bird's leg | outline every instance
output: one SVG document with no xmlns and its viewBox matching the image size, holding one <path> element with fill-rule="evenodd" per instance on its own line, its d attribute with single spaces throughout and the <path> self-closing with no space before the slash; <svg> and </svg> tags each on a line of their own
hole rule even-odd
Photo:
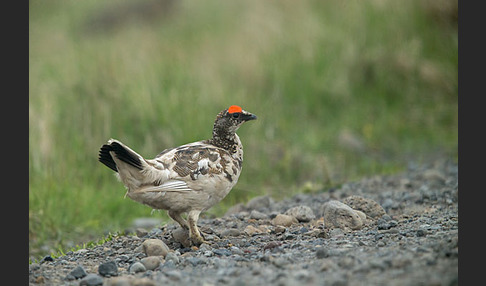
<svg viewBox="0 0 486 286">
<path fill-rule="evenodd" d="M 197 222 L 199 218 L 201 211 L 197 210 L 191 210 L 188 214 L 189 234 L 190 238 L 194 244 L 199 246 L 203 243 L 207 243 L 206 242 L 200 233 L 197 226 Z"/>
<path fill-rule="evenodd" d="M 181 213 L 180 212 L 168 211 L 168 215 L 175 221 L 180 224 L 180 226 L 184 229 L 188 230 L 189 228 L 189 226 L 186 220 L 185 220 L 181 217 Z"/>
</svg>

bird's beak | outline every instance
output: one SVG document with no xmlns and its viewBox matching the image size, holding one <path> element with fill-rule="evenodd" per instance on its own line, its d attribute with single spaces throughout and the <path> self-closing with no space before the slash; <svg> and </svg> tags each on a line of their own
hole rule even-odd
<svg viewBox="0 0 486 286">
<path fill-rule="evenodd" d="M 248 112 L 246 112 L 242 114 L 242 118 L 244 122 L 245 121 L 256 120 L 257 118 L 257 116 Z"/>
</svg>

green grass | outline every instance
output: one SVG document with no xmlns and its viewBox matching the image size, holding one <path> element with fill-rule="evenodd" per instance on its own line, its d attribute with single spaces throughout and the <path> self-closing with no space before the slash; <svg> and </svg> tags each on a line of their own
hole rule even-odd
<svg viewBox="0 0 486 286">
<path fill-rule="evenodd" d="M 346 181 L 377 173 L 390 173 L 405 169 L 409 160 L 422 161 L 434 154 L 445 154 L 457 160 L 458 119 L 457 90 L 457 12 L 447 4 L 437 8 L 434 1 L 177 1 L 160 9 L 153 4 L 144 11 L 157 16 L 132 17 L 126 5 L 141 5 L 147 1 L 102 1 L 30 1 L 29 13 L 29 254 L 35 256 L 96 239 L 106 233 L 125 229 L 135 217 L 149 216 L 152 209 L 123 198 L 125 191 L 109 169 L 97 162 L 98 148 L 110 138 L 120 139 L 144 156 L 151 158 L 164 149 L 209 137 L 216 113 L 236 103 L 260 118 L 244 126 L 238 131 L 245 147 L 244 169 L 238 184 L 223 202 L 209 211 L 208 215 L 222 215 L 230 205 L 267 193 L 278 199 L 303 191 L 323 191 Z M 362 147 L 348 147 L 343 136 L 359 141 Z M 167 217 L 161 212 L 153 216 Z"/>
</svg>

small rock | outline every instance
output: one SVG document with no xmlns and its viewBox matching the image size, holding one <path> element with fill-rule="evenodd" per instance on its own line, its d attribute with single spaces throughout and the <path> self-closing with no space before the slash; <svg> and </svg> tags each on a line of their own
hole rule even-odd
<svg viewBox="0 0 486 286">
<path fill-rule="evenodd" d="M 106 277 L 117 276 L 118 274 L 118 268 L 115 261 L 110 261 L 103 263 L 98 266 L 98 271 L 100 275 Z"/>
<path fill-rule="evenodd" d="M 224 237 L 232 237 L 239 236 L 241 235 L 241 231 L 237 229 L 233 228 L 229 228 L 231 229 L 226 229 L 221 232 L 221 236 Z"/>
<path fill-rule="evenodd" d="M 269 249 L 273 249 L 282 245 L 282 244 L 283 243 L 279 242 L 272 241 L 268 243 L 262 248 L 265 250 Z"/>
<path fill-rule="evenodd" d="M 141 259 L 141 263 L 144 265 L 147 270 L 153 270 L 157 268 L 160 265 L 161 261 L 160 257 L 156 256 L 150 256 Z"/>
<path fill-rule="evenodd" d="M 180 227 L 172 231 L 172 236 L 175 241 L 180 243 L 183 247 L 187 248 L 191 246 L 192 245 L 191 241 L 189 237 L 189 231 Z"/>
<path fill-rule="evenodd" d="M 145 272 L 147 270 L 145 266 L 141 262 L 137 261 L 138 262 L 134 262 L 129 268 L 129 272 L 132 273 Z"/>
<path fill-rule="evenodd" d="M 152 228 L 148 234 L 148 235 L 153 237 L 154 236 L 158 235 L 162 233 L 162 230 L 160 228 L 154 227 L 156 228 Z"/>
<path fill-rule="evenodd" d="M 279 214 L 272 220 L 272 224 L 276 226 L 281 226 L 288 227 L 295 223 L 298 223 L 298 220 L 294 217 L 289 215 L 283 214 Z"/>
<path fill-rule="evenodd" d="M 394 209 L 398 208 L 398 206 L 399 204 L 394 201 L 390 198 L 386 198 L 382 203 L 382 207 L 386 210 Z"/>
<path fill-rule="evenodd" d="M 422 237 L 427 235 L 427 230 L 423 229 L 418 229 L 416 232 L 416 236 L 418 237 Z"/>
<path fill-rule="evenodd" d="M 118 256 L 115 260 L 115 262 L 120 263 L 120 262 L 125 263 L 129 261 L 130 260 L 130 256 L 126 255 L 122 255 Z"/>
<path fill-rule="evenodd" d="M 230 250 L 223 248 L 219 249 L 215 249 L 214 248 L 213 253 L 220 256 L 229 256 L 233 253 Z"/>
<path fill-rule="evenodd" d="M 149 233 L 148 232 L 146 229 L 142 228 L 138 228 L 135 230 L 137 237 L 141 237 L 140 238 L 145 236 Z"/>
<path fill-rule="evenodd" d="M 143 245 L 143 252 L 148 256 L 161 256 L 165 257 L 169 251 L 168 247 L 162 240 L 158 239 L 148 239 L 143 242 L 142 247 Z"/>
<path fill-rule="evenodd" d="M 79 285 L 82 286 L 96 286 L 103 285 L 103 278 L 100 276 L 96 274 L 90 273 L 80 281 Z"/>
<path fill-rule="evenodd" d="M 349 206 L 355 210 L 358 210 L 364 212 L 368 217 L 373 219 L 377 219 L 381 217 L 386 214 L 386 213 L 382 206 L 375 201 L 370 199 L 359 196 L 353 195 L 355 196 L 350 196 L 344 199 L 343 203 Z"/>
<path fill-rule="evenodd" d="M 205 243 L 203 243 L 199 246 L 199 250 L 201 251 L 205 251 L 213 249 L 212 248 L 209 244 Z"/>
<path fill-rule="evenodd" d="M 235 246 L 231 246 L 230 249 L 233 254 L 242 255 L 245 253 L 239 248 Z"/>
<path fill-rule="evenodd" d="M 334 200 L 325 203 L 321 206 L 321 210 L 323 214 L 324 218 L 324 222 L 326 226 L 330 227 L 334 227 L 346 230 L 350 229 L 355 230 L 361 229 L 363 226 L 363 222 L 360 216 L 357 212 L 347 205 L 341 202 Z"/>
<path fill-rule="evenodd" d="M 190 257 L 185 260 L 188 261 L 192 266 L 196 266 L 202 264 L 206 264 L 206 259 L 201 258 L 197 257 Z"/>
<path fill-rule="evenodd" d="M 172 260 L 166 260 L 164 264 L 162 264 L 160 268 L 169 269 L 174 269 L 176 267 L 176 263 Z"/>
<path fill-rule="evenodd" d="M 70 276 L 71 274 L 75 279 L 79 279 L 85 277 L 87 274 L 84 268 L 80 265 L 78 265 L 70 272 Z"/>
<path fill-rule="evenodd" d="M 173 252 L 170 252 L 166 255 L 165 260 L 168 261 L 172 261 L 176 264 L 178 264 L 180 260 L 178 256 Z"/>
<path fill-rule="evenodd" d="M 308 222 L 315 218 L 315 216 L 311 208 L 307 206 L 303 205 L 299 206 L 298 206 L 291 208 L 284 213 L 288 215 L 295 217 L 299 222 Z"/>
<path fill-rule="evenodd" d="M 244 231 L 247 235 L 252 236 L 256 234 L 258 234 L 262 233 L 262 230 L 259 229 L 251 225 L 248 225 L 245 229 Z"/>
<path fill-rule="evenodd" d="M 329 256 L 329 253 L 327 249 L 325 248 L 321 248 L 317 249 L 316 253 L 316 257 L 319 259 L 326 258 Z"/>
<path fill-rule="evenodd" d="M 268 217 L 268 215 L 256 210 L 252 210 L 250 213 L 250 218 L 253 219 L 260 220 L 269 218 Z"/>
<path fill-rule="evenodd" d="M 334 228 L 330 230 L 329 231 L 329 236 L 332 237 L 339 237 L 344 236 L 344 233 L 342 229 L 338 228 Z"/>
<path fill-rule="evenodd" d="M 51 262 L 55 260 L 49 255 L 48 255 L 44 257 L 43 257 L 41 261 L 40 262 L 41 264 L 45 262 Z"/>
</svg>

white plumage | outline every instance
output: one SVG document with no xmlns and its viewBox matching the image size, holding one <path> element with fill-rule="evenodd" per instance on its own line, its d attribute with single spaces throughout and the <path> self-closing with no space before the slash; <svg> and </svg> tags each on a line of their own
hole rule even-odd
<svg viewBox="0 0 486 286">
<path fill-rule="evenodd" d="M 227 195 L 237 182 L 241 172 L 243 157 L 243 147 L 236 131 L 244 122 L 256 119 L 256 116 L 243 110 L 237 106 L 233 106 L 220 112 L 215 120 L 212 139 L 199 141 L 163 151 L 153 159 L 146 159 L 118 140 L 112 139 L 100 148 L 99 161 L 118 173 L 119 178 L 127 189 L 127 196 L 133 200 L 156 209 L 162 209 L 167 210 L 170 217 L 189 230 L 190 237 L 195 244 L 199 244 L 204 241 L 197 227 L 197 221 L 201 212 L 208 209 L 220 201 Z M 182 218 L 180 214 L 188 212 L 187 221 Z"/>
</svg>

